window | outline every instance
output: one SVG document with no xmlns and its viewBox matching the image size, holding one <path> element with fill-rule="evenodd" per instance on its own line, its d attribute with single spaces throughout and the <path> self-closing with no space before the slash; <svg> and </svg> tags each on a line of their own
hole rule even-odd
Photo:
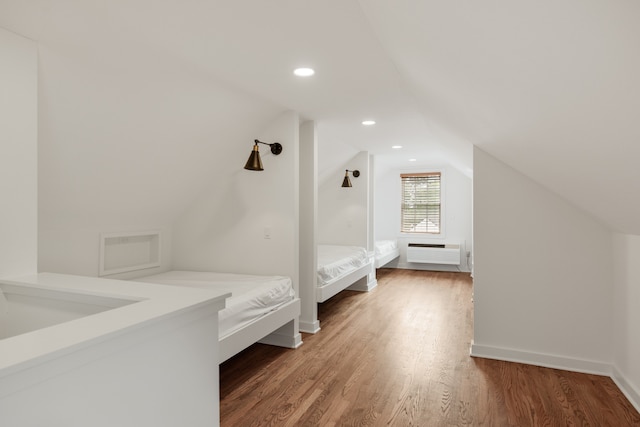
<svg viewBox="0 0 640 427">
<path fill-rule="evenodd" d="M 402 188 L 401 199 L 401 232 L 412 233 L 428 233 L 439 234 L 441 229 L 440 219 L 441 213 L 441 172 L 434 172 L 432 173 L 423 173 L 401 174 L 401 182 Z"/>
</svg>

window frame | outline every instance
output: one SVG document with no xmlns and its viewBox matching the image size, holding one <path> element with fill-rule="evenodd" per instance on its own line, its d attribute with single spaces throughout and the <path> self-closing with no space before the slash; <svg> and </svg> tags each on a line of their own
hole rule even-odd
<svg viewBox="0 0 640 427">
<path fill-rule="evenodd" d="M 444 203 L 444 174 L 442 170 L 432 169 L 427 172 L 422 171 L 418 172 L 409 172 L 409 171 L 400 173 L 400 234 L 405 235 L 428 236 L 433 238 L 442 237 L 444 234 L 444 219 L 445 217 L 444 212 L 445 208 Z M 439 176 L 439 195 L 438 206 L 439 210 L 438 217 L 438 231 L 423 231 L 407 230 L 404 228 L 405 220 L 405 178 L 433 177 L 434 176 Z M 425 220 L 429 216 L 425 214 Z"/>
</svg>

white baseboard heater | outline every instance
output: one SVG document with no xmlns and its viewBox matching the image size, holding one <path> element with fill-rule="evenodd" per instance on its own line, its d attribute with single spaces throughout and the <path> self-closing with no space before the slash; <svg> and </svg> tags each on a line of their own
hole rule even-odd
<svg viewBox="0 0 640 427">
<path fill-rule="evenodd" d="M 407 250 L 407 262 L 412 263 L 446 264 L 451 265 L 460 265 L 460 244 L 435 244 L 413 243 L 409 243 Z"/>
</svg>

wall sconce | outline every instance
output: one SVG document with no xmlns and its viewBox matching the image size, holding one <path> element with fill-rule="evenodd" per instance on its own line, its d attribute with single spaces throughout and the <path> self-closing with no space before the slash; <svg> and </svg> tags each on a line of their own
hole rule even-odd
<svg viewBox="0 0 640 427">
<path fill-rule="evenodd" d="M 270 145 L 271 153 L 275 155 L 279 155 L 282 152 L 283 148 L 281 144 L 277 142 L 269 144 L 255 139 L 253 149 L 247 162 L 244 167 L 244 169 L 258 171 L 264 170 L 263 167 L 259 152 L 259 148 L 258 144 Z"/>
<path fill-rule="evenodd" d="M 346 169 L 344 178 L 341 187 L 352 187 L 351 180 L 350 182 L 349 176 L 349 172 L 352 172 L 353 177 L 356 178 L 360 176 L 360 171 L 356 170 L 351 171 L 347 170 Z"/>
</svg>

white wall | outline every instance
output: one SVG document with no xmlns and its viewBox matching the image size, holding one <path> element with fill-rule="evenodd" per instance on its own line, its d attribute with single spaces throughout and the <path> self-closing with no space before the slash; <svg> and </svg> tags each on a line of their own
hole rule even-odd
<svg viewBox="0 0 640 427">
<path fill-rule="evenodd" d="M 476 147 L 474 153 L 474 342 L 471 354 L 589 372 L 607 373 L 612 356 L 612 242 L 609 230 L 584 212 Z"/>
<path fill-rule="evenodd" d="M 89 276 L 98 276 L 100 261 L 100 239 L 101 233 L 116 232 L 130 232 L 161 230 L 161 266 L 125 273 L 121 273 L 107 276 L 111 278 L 130 278 L 153 274 L 169 270 L 171 266 L 171 253 L 172 230 L 170 225 L 159 225 L 152 222 L 139 224 L 123 223 L 119 226 L 109 223 L 96 224 L 91 228 L 52 230 L 43 230 L 39 232 L 38 247 L 39 258 L 38 271 Z M 113 219 L 117 223 L 118 216 Z"/>
<path fill-rule="evenodd" d="M 298 281 L 298 211 L 299 119 L 297 113 L 289 111 L 281 114 L 252 138 L 242 142 L 243 150 L 236 156 L 226 159 L 233 171 L 227 174 L 221 173 L 186 211 L 175 222 L 173 230 L 173 269 L 200 270 L 251 274 L 284 275 L 292 277 L 297 291 Z M 284 148 L 279 156 L 272 155 L 267 146 L 261 145 L 260 151 L 265 171 L 251 171 L 243 169 L 253 146 L 253 138 L 266 142 L 280 142 Z"/>
<path fill-rule="evenodd" d="M 395 163 L 387 163 L 385 159 L 375 156 L 374 161 L 376 172 L 375 179 L 374 230 L 375 240 L 397 240 L 400 250 L 400 258 L 389 263 L 386 267 L 451 271 L 470 271 L 471 257 L 467 259 L 466 252 L 472 250 L 472 180 L 452 166 L 444 164 L 421 164 L 408 167 L 400 167 Z M 438 235 L 427 235 L 400 233 L 401 184 L 400 173 L 435 172 L 442 172 L 442 232 Z M 461 264 L 457 266 L 413 263 L 408 263 L 406 255 L 407 246 L 409 242 L 426 243 L 453 243 L 463 245 L 461 252 Z"/>
<path fill-rule="evenodd" d="M 366 247 L 369 251 L 373 249 L 373 243 L 369 241 L 369 229 L 370 225 L 368 213 L 369 201 L 369 153 L 363 151 L 344 163 L 340 172 L 320 183 L 318 191 L 318 244 L 350 245 Z M 349 176 L 352 184 L 351 188 L 341 188 L 345 170 L 360 170 L 360 176 L 356 179 L 350 172 Z"/>
<path fill-rule="evenodd" d="M 613 241 L 614 276 L 613 347 L 614 351 L 613 368 L 613 377 L 627 396 L 634 404 L 636 408 L 640 408 L 640 355 L 640 240 L 640 236 L 632 235 L 614 234 Z"/>
<path fill-rule="evenodd" d="M 12 286 L 0 282 L 0 304 L 2 308 L 0 312 L 0 340 L 66 322 L 89 316 L 134 302 L 115 298 L 103 298 L 87 295 L 70 294 L 62 292 L 48 292 L 40 290 L 34 291 L 28 287 Z"/>
<path fill-rule="evenodd" d="M 317 318 L 316 288 L 317 272 L 317 238 L 318 222 L 317 218 L 318 196 L 318 149 L 316 125 L 314 121 L 306 121 L 300 125 L 300 190 L 299 194 L 300 212 L 300 228 L 299 232 L 300 240 L 300 279 L 299 294 L 301 301 L 300 330 L 305 332 L 314 333 L 319 330 L 319 322 Z"/>
<path fill-rule="evenodd" d="M 37 47 L 34 42 L 0 28 L 0 197 L 2 204 L 0 211 L 0 276 L 6 276 L 33 273 L 37 270 Z"/>
<path fill-rule="evenodd" d="M 173 427 L 179 425 L 206 427 L 219 425 L 219 385 L 217 332 L 218 334 L 217 303 L 204 303 L 198 308 L 189 307 L 171 315 L 107 337 L 100 337 L 92 342 L 59 352 L 55 358 L 47 354 L 27 369 L 18 369 L 4 373 L 0 391 L 0 425 L 5 426 L 37 427 L 42 426 L 93 427 L 139 427 L 144 426 Z"/>
<path fill-rule="evenodd" d="M 38 44 L 39 66 L 39 135 L 38 150 L 39 270 L 93 276 L 98 275 L 99 233 L 162 229 L 165 249 L 170 247 L 173 221 L 211 184 L 218 184 L 247 159 L 257 129 L 263 128 L 282 108 L 218 81 L 204 70 L 156 51 L 126 42 L 124 48 L 113 51 L 105 47 L 120 35 L 115 27 L 107 26 L 95 31 L 104 37 L 104 45 L 92 46 L 64 28 L 48 27 L 46 41 Z M 163 270 L 171 267 L 171 250 L 163 251 Z M 54 8 L 51 13 L 66 13 Z M 87 29 L 94 23 L 86 22 Z"/>
</svg>

